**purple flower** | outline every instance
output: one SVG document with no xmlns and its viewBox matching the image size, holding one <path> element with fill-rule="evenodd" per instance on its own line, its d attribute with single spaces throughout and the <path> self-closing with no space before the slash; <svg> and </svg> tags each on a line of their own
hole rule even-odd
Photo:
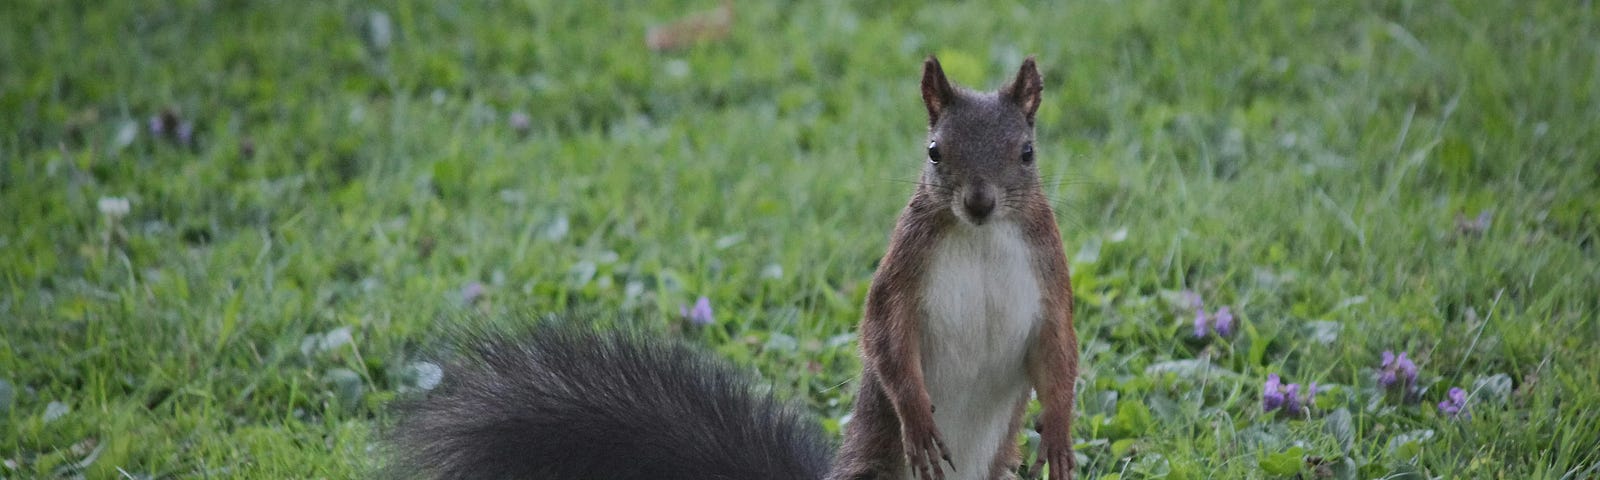
<svg viewBox="0 0 1600 480">
<path fill-rule="evenodd" d="M 1300 386 L 1299 384 L 1290 384 L 1284 387 L 1284 402 L 1283 411 L 1290 414 L 1294 414 L 1301 411 L 1302 407 L 1301 401 L 1298 397 Z"/>
<path fill-rule="evenodd" d="M 1278 409 L 1280 414 L 1292 417 L 1298 417 L 1303 416 L 1312 404 L 1318 387 L 1314 382 L 1302 393 L 1300 384 L 1283 384 L 1280 377 L 1276 374 L 1269 374 L 1268 379 L 1264 386 L 1263 397 L 1263 409 L 1265 413 Z"/>
<path fill-rule="evenodd" d="M 1407 354 L 1403 351 L 1397 356 L 1391 351 L 1383 351 L 1378 380 L 1381 387 L 1392 388 L 1397 386 L 1408 390 L 1416 381 L 1418 374 L 1418 369 L 1414 362 L 1407 358 Z M 1404 383 L 1399 382 L 1403 379 Z"/>
<path fill-rule="evenodd" d="M 183 121 L 177 128 L 175 133 L 177 142 L 183 145 L 189 145 L 193 139 L 194 129 L 194 124 L 190 121 Z"/>
<path fill-rule="evenodd" d="M 470 282 L 462 287 L 459 292 L 460 298 L 464 304 L 471 305 L 484 295 L 485 291 L 485 287 L 480 282 Z"/>
<path fill-rule="evenodd" d="M 1397 376 L 1395 372 L 1391 371 L 1384 371 L 1380 373 L 1378 380 L 1380 386 L 1385 388 L 1389 387 L 1397 382 Z"/>
<path fill-rule="evenodd" d="M 1192 310 L 1201 310 L 1203 307 L 1203 300 L 1199 294 L 1191 290 L 1183 290 L 1180 294 L 1180 307 Z"/>
<path fill-rule="evenodd" d="M 160 138 L 166 138 L 176 140 L 185 135 L 183 131 L 184 127 L 180 123 L 188 123 L 182 121 L 175 109 L 169 108 L 162 110 L 159 114 L 149 118 L 148 123 L 148 127 L 153 137 Z M 192 123 L 186 127 L 190 130 L 187 134 L 192 135 Z"/>
<path fill-rule="evenodd" d="M 1213 314 L 1214 328 L 1218 335 L 1225 337 L 1231 336 L 1232 332 L 1234 317 L 1228 306 L 1223 306 Z"/>
<path fill-rule="evenodd" d="M 1406 358 L 1406 355 L 1403 351 L 1398 357 L 1396 363 L 1400 372 L 1404 377 L 1408 384 L 1414 384 L 1418 375 L 1418 367 L 1410 360 Z"/>
<path fill-rule="evenodd" d="M 1467 396 L 1465 391 L 1458 387 L 1452 387 L 1448 392 L 1448 398 L 1437 405 L 1441 413 L 1453 418 L 1458 418 L 1466 408 Z"/>
<path fill-rule="evenodd" d="M 712 308 L 708 298 L 704 296 L 700 296 L 693 307 L 680 307 L 680 316 L 688 320 L 694 325 L 703 326 L 712 324 L 714 320 Z"/>
<path fill-rule="evenodd" d="M 1263 398 L 1263 407 L 1264 411 L 1271 411 L 1279 407 L 1285 403 L 1286 399 L 1285 394 L 1281 389 L 1281 378 L 1276 374 L 1269 374 L 1268 379 L 1264 385 Z"/>
<path fill-rule="evenodd" d="M 1479 213 L 1475 219 L 1468 220 L 1463 213 L 1458 212 L 1456 215 L 1456 225 L 1458 234 L 1464 236 L 1479 236 L 1486 232 L 1491 225 L 1492 217 L 1492 213 L 1488 210 L 1484 210 Z"/>
<path fill-rule="evenodd" d="M 525 134 L 531 129 L 531 117 L 527 113 L 520 111 L 515 111 L 509 115 L 509 124 L 514 131 L 519 134 Z"/>
<path fill-rule="evenodd" d="M 1232 336 L 1233 330 L 1234 316 L 1229 307 L 1223 306 L 1213 313 L 1208 314 L 1204 309 L 1196 309 L 1193 324 L 1193 333 L 1196 338 L 1202 338 L 1206 336 L 1208 331 L 1214 331 L 1217 335 L 1225 337 Z"/>
</svg>

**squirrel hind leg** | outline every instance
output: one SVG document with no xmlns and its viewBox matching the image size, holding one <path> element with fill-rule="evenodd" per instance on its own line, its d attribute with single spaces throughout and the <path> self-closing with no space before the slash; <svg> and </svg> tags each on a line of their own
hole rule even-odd
<svg viewBox="0 0 1600 480">
<path fill-rule="evenodd" d="M 850 422 L 846 426 L 845 439 L 827 479 L 832 480 L 871 480 L 908 478 L 907 464 L 905 460 L 899 421 L 887 396 L 878 382 L 876 375 L 869 366 L 863 370 Z"/>
</svg>

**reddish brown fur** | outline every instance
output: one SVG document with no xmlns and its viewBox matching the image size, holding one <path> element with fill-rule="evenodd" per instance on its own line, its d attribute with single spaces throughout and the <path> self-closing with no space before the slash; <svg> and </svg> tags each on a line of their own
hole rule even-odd
<svg viewBox="0 0 1600 480">
<path fill-rule="evenodd" d="M 860 328 L 864 370 L 851 422 L 846 426 L 846 441 L 835 462 L 829 479 L 907 478 L 907 456 L 926 456 L 913 459 L 913 465 L 939 465 L 942 447 L 920 361 L 921 311 L 920 285 L 936 243 L 958 220 L 949 206 L 949 194 L 926 181 L 917 188 L 896 225 L 887 251 L 873 279 Z M 1036 467 L 1048 462 L 1052 480 L 1071 479 L 1073 468 L 1071 424 L 1077 373 L 1077 341 L 1073 323 L 1073 298 L 1068 267 L 1054 215 L 1035 178 L 1007 201 L 1016 202 L 1024 238 L 1031 247 L 1044 304 L 1039 332 L 1026 348 L 1027 373 L 1043 406 L 1040 429 L 1042 442 Z M 1026 113 L 1029 140 L 1041 89 L 1038 73 L 1030 57 L 1013 82 L 999 92 L 1000 98 L 1012 100 Z M 943 111 L 961 92 L 951 89 L 935 59 L 930 57 L 924 69 L 923 96 L 933 126 Z M 1021 461 L 1016 441 L 1026 404 L 1026 396 L 1018 402 L 1010 434 L 990 466 L 990 478 L 1008 478 Z"/>
<path fill-rule="evenodd" d="M 1038 257 L 1036 266 L 1040 276 L 1050 282 L 1044 289 L 1061 295 L 1044 295 L 1047 319 L 1035 345 L 1029 346 L 1029 373 L 1043 408 L 1039 426 L 1042 442 L 1035 468 L 1047 462 L 1052 466 L 1051 479 L 1069 479 L 1076 465 L 1072 450 L 1071 424 L 1075 399 L 1075 383 L 1078 373 L 1078 343 L 1074 326 L 1074 302 L 1068 264 L 1061 247 L 1062 240 L 1047 202 L 1040 193 L 1038 198 L 1029 202 L 1036 206 L 1026 222 L 1029 241 L 1034 243 L 1035 252 L 1053 252 Z"/>
<path fill-rule="evenodd" d="M 933 430 L 932 408 L 920 366 L 920 327 L 916 318 L 921 299 L 916 289 L 898 287 L 914 284 L 926 268 L 927 255 L 939 233 L 955 220 L 927 195 L 914 195 L 899 220 L 886 253 L 874 277 L 859 330 L 864 361 L 862 378 L 851 420 L 846 429 L 845 441 L 829 479 L 868 479 L 904 477 L 905 456 L 902 439 L 902 424 L 914 423 L 913 428 Z"/>
</svg>

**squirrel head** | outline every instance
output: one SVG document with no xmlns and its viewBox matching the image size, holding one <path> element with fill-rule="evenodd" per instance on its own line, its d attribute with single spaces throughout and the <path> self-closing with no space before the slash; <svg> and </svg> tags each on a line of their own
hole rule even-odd
<svg viewBox="0 0 1600 480">
<path fill-rule="evenodd" d="M 924 63 L 921 92 L 929 117 L 927 160 L 922 179 L 923 192 L 950 206 L 954 215 L 966 223 L 976 225 L 1013 216 L 1024 203 L 1037 201 L 1039 185 L 1034 153 L 1035 115 L 1041 99 L 1042 81 L 1033 57 L 1027 58 L 1012 81 L 995 92 L 977 92 L 951 85 L 936 58 L 930 55 Z"/>
</svg>

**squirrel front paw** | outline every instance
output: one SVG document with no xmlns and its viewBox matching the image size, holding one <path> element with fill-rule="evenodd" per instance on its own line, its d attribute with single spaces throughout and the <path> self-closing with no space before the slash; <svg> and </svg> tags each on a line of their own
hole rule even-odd
<svg viewBox="0 0 1600 480">
<path fill-rule="evenodd" d="M 1076 469 L 1074 452 L 1072 446 L 1071 436 L 1064 431 L 1060 432 L 1049 432 L 1041 430 L 1041 444 L 1032 468 L 1033 472 L 1040 472 L 1046 463 L 1050 464 L 1047 480 L 1072 480 Z"/>
<path fill-rule="evenodd" d="M 941 459 L 950 466 L 951 472 L 955 470 L 950 453 L 931 417 L 925 422 L 918 422 L 927 427 L 902 425 L 902 438 L 907 461 L 914 477 L 926 480 L 944 480 L 943 467 L 938 463 Z"/>
</svg>

